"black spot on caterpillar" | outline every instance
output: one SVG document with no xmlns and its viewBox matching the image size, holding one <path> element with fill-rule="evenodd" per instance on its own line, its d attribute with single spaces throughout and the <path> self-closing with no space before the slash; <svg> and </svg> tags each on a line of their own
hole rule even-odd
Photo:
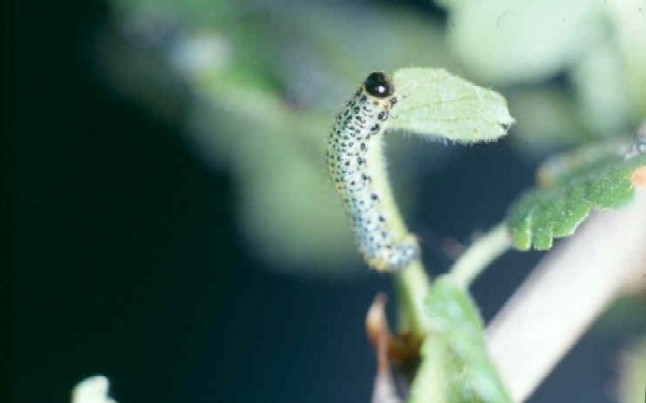
<svg viewBox="0 0 646 403">
<path fill-rule="evenodd" d="M 388 76 L 381 72 L 374 72 L 367 77 L 361 87 L 347 103 L 337 118 L 328 140 L 328 167 L 336 188 L 344 202 L 359 248 L 368 264 L 377 270 L 388 271 L 398 270 L 408 265 L 419 256 L 419 247 L 414 236 L 407 233 L 389 218 L 387 204 L 394 204 L 383 161 L 382 148 L 383 134 L 386 129 L 391 109 L 397 101 L 393 84 Z M 351 138 L 352 142 L 342 141 Z"/>
</svg>

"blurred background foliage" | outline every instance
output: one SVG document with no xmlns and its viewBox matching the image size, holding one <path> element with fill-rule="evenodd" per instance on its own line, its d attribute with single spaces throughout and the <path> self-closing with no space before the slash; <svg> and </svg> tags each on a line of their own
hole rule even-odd
<svg viewBox="0 0 646 403">
<path fill-rule="evenodd" d="M 233 172 L 239 193 L 238 220 L 244 236 L 254 245 L 254 252 L 270 260 L 274 268 L 310 275 L 353 275 L 362 270 L 341 208 L 324 169 L 325 139 L 337 110 L 369 71 L 412 66 L 441 67 L 481 85 L 490 86 L 505 95 L 517 123 L 508 139 L 517 152 L 530 163 L 554 150 L 629 133 L 646 113 L 646 13 L 643 0 L 511 1 L 446 0 L 429 7 L 385 2 L 368 7 L 361 3 L 336 1 L 230 1 L 122 0 L 114 2 L 115 16 L 99 41 L 100 70 L 118 89 L 167 119 L 180 119 L 197 153 L 211 166 Z M 391 134 L 389 144 L 396 193 L 407 212 L 417 204 L 406 189 L 417 186 L 420 172 L 437 170 L 449 161 L 454 147 L 420 145 L 418 140 Z"/>
<path fill-rule="evenodd" d="M 536 163 L 552 151 L 629 133 L 646 113 L 644 0 L 503 1 L 407 1 L 165 0 L 26 2 L 6 2 L 12 18 L 2 27 L 8 34 L 10 105 L 5 109 L 11 142 L 1 150 L 10 190 L 9 251 L 10 281 L 4 282 L 10 312 L 9 399 L 0 398 L 12 402 L 68 401 L 72 385 L 97 372 L 109 376 L 117 402 L 146 402 L 367 401 L 374 376 L 374 357 L 362 328 L 366 310 L 376 292 L 395 293 L 389 278 L 371 273 L 360 260 L 325 168 L 323 148 L 335 114 L 369 71 L 413 66 L 440 67 L 505 95 L 517 123 L 502 142 L 469 146 L 430 143 L 405 135 L 388 136 L 388 152 L 396 195 L 412 231 L 420 236 L 425 260 L 433 274 L 446 267 L 475 232 L 498 223 L 520 191 L 530 185 Z M 608 385 L 616 380 L 617 346 L 644 334 L 644 299 L 630 298 L 611 309 L 537 391 L 531 402 L 576 401 L 589 403 L 613 401 Z M 484 319 L 490 319 L 527 274 L 541 254 L 511 252 L 478 279 L 472 290 Z"/>
</svg>

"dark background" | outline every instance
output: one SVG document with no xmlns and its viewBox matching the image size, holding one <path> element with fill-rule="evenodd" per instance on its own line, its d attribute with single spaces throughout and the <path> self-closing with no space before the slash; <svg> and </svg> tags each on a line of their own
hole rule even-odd
<svg viewBox="0 0 646 403">
<path fill-rule="evenodd" d="M 154 119 L 139 106 L 114 94 L 98 77 L 91 54 L 93 39 L 110 14 L 104 2 L 41 2 L 37 4 L 17 1 L 6 5 L 5 41 L 4 86 L 10 102 L 3 103 L 3 126 L 10 130 L 2 145 L 3 187 L 3 232 L 9 242 L 3 252 L 3 297 L 9 305 L 9 345 L 2 353 L 9 376 L 0 388 L 1 400 L 16 403 L 68 402 L 71 388 L 84 377 L 102 373 L 110 378 L 117 402 L 365 402 L 369 400 L 375 363 L 363 332 L 363 317 L 374 294 L 384 290 L 393 295 L 389 279 L 375 273 L 344 283 L 322 283 L 274 273 L 263 261 L 255 260 L 234 225 L 236 192 L 227 172 L 215 172 L 202 165 L 191 152 L 178 127 Z M 474 228 L 484 228 L 500 218 L 511 199 L 532 179 L 532 168 L 517 161 L 504 142 L 494 146 L 464 148 L 451 166 L 423 181 L 432 190 L 422 196 L 433 200 L 433 210 L 413 218 L 413 229 L 433 248 L 432 241 L 450 235 L 466 241 Z M 618 340 L 593 335 L 587 336 L 537 393 L 532 402 L 605 402 Z M 492 316 L 540 256 L 511 253 L 502 259 L 477 282 L 474 292 L 486 319 Z M 440 251 L 425 258 L 441 262 Z"/>
</svg>

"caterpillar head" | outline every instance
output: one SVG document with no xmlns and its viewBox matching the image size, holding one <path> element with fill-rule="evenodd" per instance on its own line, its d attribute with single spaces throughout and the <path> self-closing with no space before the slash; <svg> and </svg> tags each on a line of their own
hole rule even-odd
<svg viewBox="0 0 646 403">
<path fill-rule="evenodd" d="M 393 95 L 394 91 L 394 86 L 389 76 L 382 72 L 373 72 L 366 78 L 363 84 L 365 91 L 370 95 L 374 97 L 382 99 L 387 98 Z"/>
</svg>

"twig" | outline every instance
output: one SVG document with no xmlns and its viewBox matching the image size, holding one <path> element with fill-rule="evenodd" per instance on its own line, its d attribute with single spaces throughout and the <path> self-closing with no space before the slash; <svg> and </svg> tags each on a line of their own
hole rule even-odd
<svg viewBox="0 0 646 403">
<path fill-rule="evenodd" d="M 422 264 L 419 260 L 416 260 L 400 272 L 395 275 L 395 282 L 398 293 L 398 302 L 401 322 L 399 326 L 401 330 L 410 332 L 419 336 L 423 336 L 429 328 L 429 319 L 424 307 L 424 301 L 428 293 L 430 286 L 430 282 Z"/>
<path fill-rule="evenodd" d="M 646 281 L 646 191 L 640 191 L 630 206 L 622 210 L 595 214 L 581 229 L 579 233 L 556 250 L 548 254 L 488 326 L 487 333 L 488 348 L 492 359 L 515 401 L 525 400 L 607 306 L 621 291 L 627 280 L 641 273 L 641 281 Z"/>
<path fill-rule="evenodd" d="M 453 281 L 460 286 L 466 289 L 480 273 L 496 259 L 508 250 L 510 246 L 510 241 L 507 229 L 503 222 L 495 227 L 488 233 L 475 241 L 457 260 L 450 271 L 450 275 Z"/>
</svg>

